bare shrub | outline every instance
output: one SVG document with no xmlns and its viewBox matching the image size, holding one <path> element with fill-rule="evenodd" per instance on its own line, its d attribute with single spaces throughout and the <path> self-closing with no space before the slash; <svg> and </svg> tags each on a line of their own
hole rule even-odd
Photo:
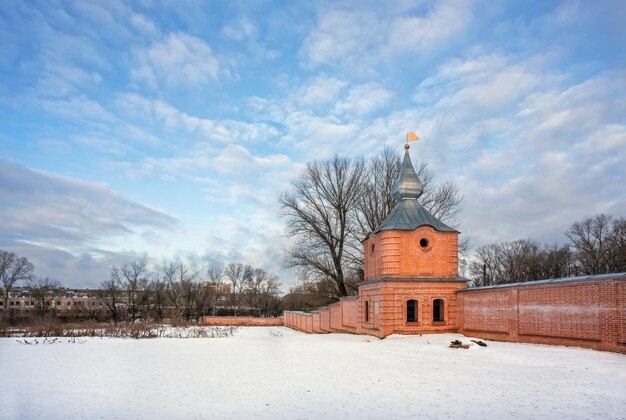
<svg viewBox="0 0 626 420">
<path fill-rule="evenodd" d="M 233 336 L 237 331 L 238 327 L 224 327 L 202 326 L 189 322 L 180 322 L 176 325 L 158 324 L 144 322 L 107 324 L 94 322 L 72 323 L 63 324 L 58 322 L 43 322 L 32 325 L 28 325 L 18 328 L 5 328 L 0 331 L 0 337 L 17 337 L 26 338 L 41 337 L 45 338 L 62 337 L 85 337 L 147 339 L 154 338 L 219 338 Z"/>
</svg>

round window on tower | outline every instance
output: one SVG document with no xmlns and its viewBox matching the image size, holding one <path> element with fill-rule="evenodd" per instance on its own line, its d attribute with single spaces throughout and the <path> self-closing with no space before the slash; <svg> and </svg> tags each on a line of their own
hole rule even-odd
<svg viewBox="0 0 626 420">
<path fill-rule="evenodd" d="M 419 253 L 424 255 L 428 255 L 432 253 L 437 244 L 436 237 L 429 232 L 419 232 L 414 240 L 413 245 L 414 243 L 414 249 Z"/>
</svg>

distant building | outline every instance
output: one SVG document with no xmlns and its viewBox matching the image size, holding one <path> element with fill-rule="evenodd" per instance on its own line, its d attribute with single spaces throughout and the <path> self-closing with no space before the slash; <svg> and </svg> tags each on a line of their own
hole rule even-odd
<svg viewBox="0 0 626 420">
<path fill-rule="evenodd" d="M 52 299 L 49 310 L 49 315 L 64 319 L 86 319 L 90 318 L 97 319 L 107 318 L 111 312 L 104 303 L 103 301 L 96 297 L 95 291 L 89 290 L 80 290 L 63 289 Z M 21 318 L 33 316 L 36 311 L 37 304 L 29 289 L 18 289 L 10 293 L 8 303 L 8 307 L 14 317 Z M 0 312 L 4 312 L 6 309 L 3 301 L 0 301 Z"/>
<path fill-rule="evenodd" d="M 231 292 L 231 285 L 227 283 L 219 282 L 212 282 L 208 281 L 203 283 L 207 288 L 213 289 L 216 293 L 221 294 L 230 294 Z"/>
</svg>

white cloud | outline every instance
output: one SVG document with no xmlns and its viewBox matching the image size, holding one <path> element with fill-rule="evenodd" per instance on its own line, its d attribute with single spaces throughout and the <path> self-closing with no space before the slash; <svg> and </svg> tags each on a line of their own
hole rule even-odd
<svg viewBox="0 0 626 420">
<path fill-rule="evenodd" d="M 261 115 L 265 110 L 284 127 L 283 142 L 304 153 L 305 159 L 324 158 L 335 152 L 373 154 L 386 144 L 397 147 L 407 130 L 417 130 L 424 140 L 411 148 L 414 158 L 425 159 L 441 179 L 454 179 L 465 196 L 465 211 L 461 217 L 461 230 L 478 244 L 488 241 L 502 241 L 529 237 L 541 240 L 562 240 L 562 234 L 576 219 L 602 212 L 618 215 L 626 214 L 626 194 L 622 186 L 626 161 L 626 87 L 626 74 L 622 71 L 602 72 L 578 81 L 565 71 L 552 70 L 554 57 L 550 54 L 533 55 L 492 53 L 448 61 L 418 87 L 415 94 L 416 104 L 372 118 L 365 117 L 376 104 L 370 93 L 381 87 L 383 99 L 393 95 L 377 83 L 344 87 L 326 110 L 300 108 L 290 99 L 275 102 L 256 97 L 253 102 Z M 298 92 L 306 82 L 291 91 Z"/>
<path fill-rule="evenodd" d="M 392 92 L 371 81 L 370 83 L 359 85 L 351 88 L 346 97 L 335 105 L 334 111 L 339 114 L 349 114 L 364 115 L 382 108 L 386 108 L 392 100 L 393 96 Z"/>
<path fill-rule="evenodd" d="M 303 42 L 301 52 L 306 59 L 309 66 L 314 67 L 321 65 L 335 65 L 339 63 L 351 62 L 364 55 L 373 47 L 378 32 L 379 22 L 374 14 L 354 11 L 350 12 L 333 10 L 322 14 L 319 19 L 316 27 Z"/>
<path fill-rule="evenodd" d="M 314 107 L 327 105 L 336 99 L 347 83 L 336 78 L 324 75 L 320 75 L 311 79 L 295 90 L 294 97 L 294 101 L 300 105 L 307 107 Z"/>
<path fill-rule="evenodd" d="M 271 194 L 264 194 L 260 199 L 260 204 L 257 195 L 257 200 L 253 202 L 254 206 L 245 212 L 239 212 L 234 215 L 222 215 L 216 222 L 221 228 L 219 233 L 207 235 L 204 244 L 210 253 L 210 258 L 213 264 L 224 265 L 231 262 L 241 262 L 265 269 L 279 274 L 282 281 L 288 285 L 293 285 L 293 274 L 282 266 L 283 256 L 283 249 L 289 244 L 290 240 L 287 236 L 283 221 L 277 217 L 278 208 L 275 203 L 275 196 Z"/>
<path fill-rule="evenodd" d="M 231 24 L 224 26 L 221 31 L 223 35 L 229 38 L 239 41 L 246 39 L 255 39 L 258 33 L 258 29 L 255 22 L 251 19 L 247 17 L 242 17 L 237 21 Z"/>
<path fill-rule="evenodd" d="M 566 75 L 547 73 L 520 57 L 493 56 L 488 59 L 476 58 L 442 67 L 430 95 L 438 99 L 436 108 L 425 109 L 424 117 L 431 122 L 431 131 L 420 147 L 436 167 L 456 176 L 466 199 L 466 208 L 462 216 L 461 229 L 478 243 L 530 238 L 548 241 L 563 240 L 562 233 L 576 220 L 602 212 L 618 215 L 626 213 L 626 196 L 618 176 L 626 164 L 626 123 L 621 116 L 626 115 L 625 91 L 626 77 L 622 71 L 600 73 L 580 82 L 572 82 Z M 428 143 L 429 138 L 437 139 L 437 145 Z M 486 66 L 487 61 L 499 65 Z"/>
<path fill-rule="evenodd" d="M 355 122 L 346 123 L 342 122 L 335 118 L 330 116 L 324 117 L 318 117 L 309 112 L 303 112 L 295 111 L 287 114 L 282 122 L 286 128 L 286 133 L 282 138 L 283 142 L 290 144 L 294 146 L 302 151 L 311 158 L 323 158 L 350 146 L 349 145 L 357 141 L 356 134 L 359 128 Z"/>
<path fill-rule="evenodd" d="M 35 274 L 45 276 L 58 281 L 66 287 L 89 288 L 98 288 L 101 282 L 109 278 L 110 274 L 110 269 L 113 265 L 117 265 L 136 260 L 145 260 L 147 255 L 133 252 L 112 252 L 95 248 L 91 248 L 75 251 L 69 251 L 63 248 L 23 242 L 16 242 L 0 237 L 0 249 L 9 249 L 18 255 L 27 257 L 35 266 Z"/>
<path fill-rule="evenodd" d="M 137 163 L 125 162 L 114 165 L 122 168 L 128 176 L 133 178 L 156 174 L 162 177 L 166 176 L 172 179 L 187 179 L 206 183 L 206 178 L 212 179 L 226 177 L 228 182 L 247 182 L 251 184 L 262 183 L 269 185 L 283 184 L 289 180 L 283 174 L 291 173 L 292 163 L 288 156 L 281 154 L 273 154 L 261 156 L 253 155 L 248 149 L 241 145 L 233 144 L 222 147 L 216 147 L 206 143 L 198 143 L 191 149 L 180 155 L 166 158 L 147 158 Z M 220 186 L 229 185 L 225 183 Z"/>
<path fill-rule="evenodd" d="M 226 143 L 262 141 L 267 141 L 278 134 L 276 129 L 264 123 L 249 123 L 244 121 L 228 119 L 216 120 L 197 117 L 181 111 L 168 103 L 160 100 L 153 100 L 137 94 L 124 93 L 117 95 L 117 106 L 126 116 L 140 119 L 155 124 L 160 125 L 172 131 L 184 130 L 184 131 L 197 134 L 200 141 L 213 141 L 221 143 Z"/>
<path fill-rule="evenodd" d="M 135 50 L 134 54 L 136 62 L 130 75 L 133 80 L 144 83 L 153 88 L 163 85 L 169 86 L 196 85 L 218 80 L 221 69 L 219 61 L 213 52 L 210 46 L 200 39 L 183 33 L 171 33 L 162 40 L 154 43 L 149 47 Z"/>
<path fill-rule="evenodd" d="M 130 19 L 130 23 L 133 28 L 137 31 L 143 34 L 148 36 L 152 36 L 156 35 L 160 32 L 153 21 L 148 18 L 144 15 L 136 13 L 132 13 Z"/>
<path fill-rule="evenodd" d="M 159 143 L 160 139 L 151 133 L 138 126 L 129 123 L 122 119 L 98 102 L 84 95 L 70 96 L 65 97 L 43 98 L 35 98 L 30 102 L 50 113 L 71 122 L 71 126 L 67 127 L 60 135 L 64 142 L 72 142 L 76 145 L 88 148 L 109 154 L 120 155 L 133 149 L 139 143 L 145 145 L 150 144 L 154 145 Z"/>
<path fill-rule="evenodd" d="M 42 244 L 53 244 L 57 246 L 82 246 L 102 241 L 120 235 L 127 235 L 144 228 L 172 230 L 179 223 L 175 218 L 158 209 L 127 199 L 104 184 L 94 183 L 29 168 L 6 161 L 0 161 L 0 193 L 5 204 L 0 209 L 0 217 L 3 221 L 0 227 L 0 237 Z"/>
<path fill-rule="evenodd" d="M 340 10 L 334 5 L 329 10 L 325 9 L 320 10 L 317 23 L 302 43 L 300 53 L 307 67 L 314 68 L 322 66 L 341 67 L 353 73 L 371 74 L 375 67 L 392 62 L 396 65 L 403 65 L 408 52 L 412 60 L 435 54 L 460 38 L 467 31 L 474 19 L 471 0 L 457 0 L 459 1 L 435 2 L 429 9 L 420 6 L 406 7 L 391 7 L 373 13 L 357 6 L 351 11 Z"/>
<path fill-rule="evenodd" d="M 385 47 L 395 54 L 400 54 L 404 52 L 415 52 L 419 54 L 429 53 L 453 40 L 457 39 L 468 27 L 474 19 L 471 2 L 464 0 L 446 1 L 436 2 L 432 8 L 423 16 L 417 15 L 409 16 L 403 15 L 395 17 L 390 20 L 388 38 Z"/>
<path fill-rule="evenodd" d="M 543 56 L 527 58 L 490 54 L 466 59 L 455 59 L 443 65 L 435 75 L 428 78 L 421 82 L 413 97 L 416 102 L 422 104 L 429 104 L 436 103 L 436 107 L 440 109 L 454 108 L 457 116 L 465 116 L 473 119 L 496 115 L 501 111 L 515 105 L 534 92 L 536 87 L 549 85 L 560 79 L 556 74 L 544 74 L 542 69 L 545 65 Z"/>
<path fill-rule="evenodd" d="M 46 65 L 38 81 L 36 92 L 38 96 L 45 97 L 61 97 L 78 96 L 84 91 L 97 86 L 101 83 L 102 79 L 101 75 L 97 72 L 91 72 L 75 66 L 50 63 Z"/>
<path fill-rule="evenodd" d="M 78 95 L 65 98 L 53 99 L 41 99 L 40 104 L 49 112 L 61 116 L 65 118 L 85 123 L 110 123 L 118 119 L 110 112 L 97 102 L 89 98 L 85 95 Z"/>
</svg>

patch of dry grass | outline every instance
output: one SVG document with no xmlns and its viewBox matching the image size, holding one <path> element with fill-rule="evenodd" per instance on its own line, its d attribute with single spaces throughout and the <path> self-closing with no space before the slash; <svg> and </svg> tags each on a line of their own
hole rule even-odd
<svg viewBox="0 0 626 420">
<path fill-rule="evenodd" d="M 125 323 L 112 324 L 108 323 L 100 323 L 93 321 L 77 323 L 42 322 L 37 324 L 15 327 L 0 328 L 0 337 L 95 337 L 144 339 L 153 338 L 212 338 L 229 337 L 236 333 L 238 327 L 220 327 L 200 326 L 195 323 L 188 322 L 172 324 L 160 324 L 147 322 Z"/>
</svg>

